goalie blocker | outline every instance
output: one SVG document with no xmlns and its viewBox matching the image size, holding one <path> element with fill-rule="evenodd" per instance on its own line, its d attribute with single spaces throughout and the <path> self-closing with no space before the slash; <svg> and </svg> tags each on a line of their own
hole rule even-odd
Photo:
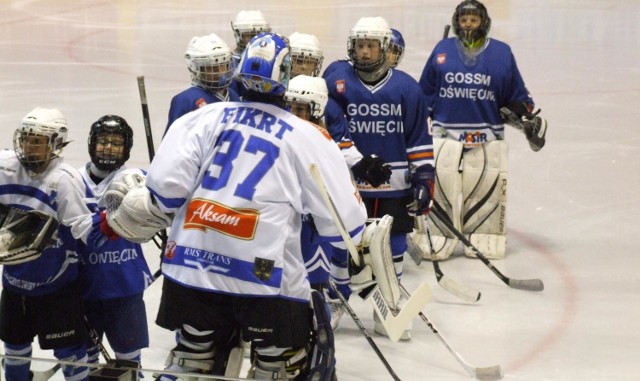
<svg viewBox="0 0 640 381">
<path fill-rule="evenodd" d="M 25 211 L 0 204 L 0 265 L 14 265 L 34 260 L 40 257 L 44 249 L 52 244 L 56 241 L 57 232 L 59 224 L 56 218 L 37 210 Z"/>
</svg>

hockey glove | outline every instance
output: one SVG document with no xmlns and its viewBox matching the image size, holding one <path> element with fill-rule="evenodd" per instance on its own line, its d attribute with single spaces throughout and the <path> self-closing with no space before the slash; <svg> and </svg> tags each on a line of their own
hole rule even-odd
<svg viewBox="0 0 640 381">
<path fill-rule="evenodd" d="M 416 215 L 423 215 L 428 214 L 431 208 L 434 192 L 434 168 L 430 165 L 424 165 L 417 168 L 411 179 L 413 190 L 414 202 L 409 205 L 408 208 L 409 213 Z"/>
<path fill-rule="evenodd" d="M 391 170 L 390 165 L 385 163 L 382 159 L 375 155 L 368 155 L 363 158 L 351 168 L 353 174 L 356 180 L 363 181 L 369 183 L 372 187 L 376 188 L 389 181 L 391 174 Z"/>
</svg>

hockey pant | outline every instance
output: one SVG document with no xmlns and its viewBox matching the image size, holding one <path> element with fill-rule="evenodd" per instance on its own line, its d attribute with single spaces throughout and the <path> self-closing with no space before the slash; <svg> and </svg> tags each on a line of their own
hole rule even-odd
<svg viewBox="0 0 640 381">
<path fill-rule="evenodd" d="M 506 237 L 507 174 L 508 152 L 508 144 L 498 139 L 464 152 L 462 142 L 448 139 L 434 139 L 436 151 L 436 186 L 434 207 L 447 217 L 455 228 L 469 237 L 469 241 L 489 259 L 501 259 L 505 257 Z M 459 239 L 435 218 L 429 217 L 428 227 L 432 244 L 425 246 L 425 259 L 436 260 L 449 258 L 457 245 Z M 473 251 L 465 247 L 465 254 L 470 257 L 475 257 Z"/>
</svg>

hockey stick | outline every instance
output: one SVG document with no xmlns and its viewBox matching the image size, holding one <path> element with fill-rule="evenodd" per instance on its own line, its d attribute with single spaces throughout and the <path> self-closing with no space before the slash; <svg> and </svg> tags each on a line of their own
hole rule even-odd
<svg viewBox="0 0 640 381">
<path fill-rule="evenodd" d="M 436 204 L 431 211 L 431 215 L 435 216 L 449 231 L 453 234 L 468 248 L 473 251 L 477 258 L 478 258 L 501 280 L 507 285 L 512 288 L 531 291 L 541 291 L 545 288 L 543 282 L 539 279 L 513 279 L 506 276 L 499 271 L 475 246 L 457 229 L 450 222 Z"/>
<path fill-rule="evenodd" d="M 362 322 L 359 318 L 342 293 L 338 289 L 338 287 L 332 279 L 329 279 L 329 283 L 331 287 L 337 295 L 341 302 L 343 308 L 345 309 L 364 336 L 369 344 L 383 364 L 394 380 L 400 381 L 400 379 L 391 367 L 387 360 L 373 340 L 364 326 Z"/>
<path fill-rule="evenodd" d="M 146 93 L 146 88 L 144 80 L 144 76 L 138 76 L 137 79 L 138 86 L 141 103 L 146 138 L 149 157 L 149 161 L 151 162 L 155 156 L 155 152 L 153 139 L 150 121 L 150 117 Z M 160 258 L 162 259 L 167 240 L 167 235 L 166 228 L 157 233 L 160 239 L 160 243 L 158 243 L 154 237 L 153 241 L 160 250 L 161 251 Z M 163 274 L 160 268 L 153 275 L 154 280 L 158 278 Z"/>
<path fill-rule="evenodd" d="M 98 335 L 96 331 L 90 324 L 87 317 L 83 315 L 84 319 L 85 325 L 89 333 L 91 339 L 94 344 L 99 350 L 104 358 L 107 362 L 111 362 L 112 358 L 106 349 L 102 342 L 102 338 Z"/>
<path fill-rule="evenodd" d="M 388 305 L 377 285 L 374 290 L 370 292 L 367 298 L 371 300 L 375 311 L 378 315 L 390 339 L 395 342 L 399 340 L 406 328 L 422 308 L 430 301 L 432 296 L 430 288 L 427 282 L 423 282 L 416 290 L 411 298 L 409 298 L 399 311 Z M 320 192 L 325 203 L 331 214 L 335 224 L 350 254 L 354 258 L 358 258 L 356 265 L 361 266 L 359 255 L 357 249 L 345 227 L 329 194 L 319 169 L 316 164 L 311 164 L 309 170 L 316 186 Z"/>
<path fill-rule="evenodd" d="M 469 374 L 479 380 L 485 380 L 489 381 L 500 380 L 503 378 L 503 372 L 500 365 L 485 367 L 473 367 L 464 360 L 459 353 L 452 348 L 439 331 L 429 320 L 423 312 L 419 312 L 420 317 L 450 352 Z M 407 297 L 411 297 L 409 293 L 403 285 L 399 285 Z"/>
<path fill-rule="evenodd" d="M 445 275 L 440 268 L 438 260 L 434 259 L 432 261 L 437 281 L 440 286 L 452 294 L 466 301 L 472 302 L 476 302 L 481 298 L 481 293 L 466 286 L 459 284 Z M 426 234 L 431 253 L 434 253 L 434 250 L 430 232 L 425 222 L 419 222 L 419 226 L 423 229 L 424 234 Z"/>
</svg>

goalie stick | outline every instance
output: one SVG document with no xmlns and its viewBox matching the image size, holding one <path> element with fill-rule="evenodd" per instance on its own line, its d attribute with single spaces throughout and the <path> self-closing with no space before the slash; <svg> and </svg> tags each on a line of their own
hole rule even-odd
<svg viewBox="0 0 640 381">
<path fill-rule="evenodd" d="M 401 381 L 400 379 L 391 367 L 387 360 L 371 337 L 361 321 L 342 293 L 339 291 L 338 287 L 332 279 L 329 279 L 329 283 L 331 287 L 337 295 L 343 307 L 347 312 L 350 316 L 359 329 L 365 337 L 367 341 L 383 364 L 394 380 Z"/>
<path fill-rule="evenodd" d="M 416 290 L 411 298 L 409 298 L 399 311 L 390 306 L 384 298 L 378 286 L 366 297 L 371 300 L 375 311 L 378 315 L 390 339 L 395 342 L 398 341 L 409 324 L 422 308 L 426 304 L 430 301 L 432 296 L 430 288 L 427 282 L 423 282 Z M 310 164 L 309 171 L 316 186 L 320 192 L 324 201 L 347 248 L 356 265 L 364 266 L 364 264 L 360 264 L 359 254 L 355 245 L 345 227 L 327 190 L 325 182 L 319 169 L 316 164 Z"/>
<path fill-rule="evenodd" d="M 145 133 L 149 157 L 149 161 L 151 162 L 155 156 L 155 152 L 149 113 L 144 76 L 138 76 L 137 79 L 143 117 L 143 121 L 145 129 Z M 152 239 L 161 252 L 160 257 L 161 261 L 166 247 L 167 237 L 166 229 L 162 229 L 157 235 L 161 242 L 156 241 L 155 237 Z M 154 280 L 158 278 L 163 274 L 160 268 L 153 274 Z"/>
<path fill-rule="evenodd" d="M 439 208 L 438 204 L 435 204 L 431 211 L 431 215 L 435 216 L 439 221 L 467 247 L 473 251 L 477 258 L 481 260 L 497 277 L 507 285 L 512 288 L 530 291 L 541 291 L 545 288 L 543 282 L 539 279 L 513 279 L 504 275 L 467 239 L 460 231 L 456 229 L 448 219 L 443 215 L 443 211 Z"/>
<path fill-rule="evenodd" d="M 453 354 L 456 359 L 470 375 L 479 380 L 490 381 L 501 380 L 503 377 L 503 372 L 501 366 L 499 365 L 487 367 L 473 367 L 464 360 L 459 353 L 452 348 L 439 331 L 429 320 L 423 312 L 418 312 L 421 318 L 431 330 L 445 346 L 449 352 Z M 402 291 L 409 297 L 409 293 L 403 285 L 400 285 Z"/>
</svg>

